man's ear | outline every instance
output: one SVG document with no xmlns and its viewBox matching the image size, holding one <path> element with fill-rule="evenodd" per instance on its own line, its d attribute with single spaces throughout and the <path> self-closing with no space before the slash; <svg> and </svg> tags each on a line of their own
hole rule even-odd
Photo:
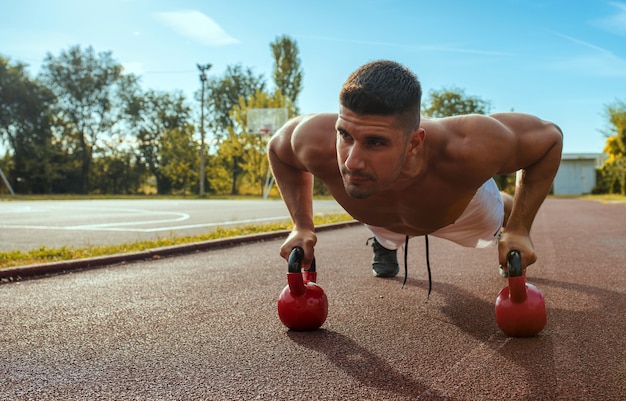
<svg viewBox="0 0 626 401">
<path fill-rule="evenodd" d="M 418 128 L 410 134 L 408 142 L 408 153 L 411 155 L 416 155 L 422 149 L 424 142 L 425 134 L 425 130 L 422 128 Z"/>
</svg>

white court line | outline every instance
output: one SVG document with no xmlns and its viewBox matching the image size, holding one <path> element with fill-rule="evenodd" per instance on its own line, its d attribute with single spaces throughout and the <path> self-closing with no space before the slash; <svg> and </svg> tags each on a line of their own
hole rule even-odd
<svg viewBox="0 0 626 401">
<path fill-rule="evenodd" d="M 190 219 L 190 214 L 180 212 L 158 211 L 152 211 L 133 208 L 119 208 L 97 207 L 79 207 L 72 210 L 93 211 L 112 211 L 119 214 L 119 212 L 130 212 L 135 214 L 128 217 L 130 218 L 137 215 L 143 217 L 150 215 L 171 215 L 176 217 L 156 219 L 154 220 L 132 221 L 105 223 L 65 226 L 33 225 L 12 225 L 10 224 L 0 225 L 0 228 L 38 229 L 41 230 L 76 230 L 107 231 L 106 227 L 115 227 L 135 225 L 149 225 L 178 222 Z M 29 211 L 34 210 L 39 213 L 44 212 L 48 212 L 52 210 L 69 210 L 65 207 L 45 207 L 37 209 L 28 207 Z M 126 231 L 122 229 L 113 231 Z"/>
<path fill-rule="evenodd" d="M 283 216 L 281 217 L 274 217 L 251 219 L 226 221 L 213 223 L 207 223 L 186 225 L 148 228 L 124 228 L 110 227 L 116 223 L 97 225 L 75 226 L 39 226 L 17 225 L 0 225 L 0 229 L 5 228 L 32 229 L 43 230 L 93 231 L 104 231 L 127 232 L 142 232 L 147 233 L 152 232 L 171 231 L 195 228 L 210 227 L 214 227 L 239 224 L 264 222 L 271 221 L 289 220 L 290 216 Z M 147 224 L 150 222 L 129 222 L 128 225 L 133 224 Z M 117 225 L 127 225 L 127 223 L 117 223 Z"/>
<path fill-rule="evenodd" d="M 173 219 L 148 220 L 144 221 L 129 222 L 109 223 L 105 223 L 85 225 L 79 225 L 75 226 L 63 227 L 66 229 L 74 229 L 78 230 L 83 229 L 95 229 L 107 227 L 123 226 L 132 225 L 152 224 L 172 222 L 176 222 L 181 221 L 188 220 L 190 216 L 189 214 L 173 212 L 168 212 L 168 214 L 176 214 L 180 215 L 180 217 Z M 164 214 L 159 212 L 154 214 Z"/>
</svg>

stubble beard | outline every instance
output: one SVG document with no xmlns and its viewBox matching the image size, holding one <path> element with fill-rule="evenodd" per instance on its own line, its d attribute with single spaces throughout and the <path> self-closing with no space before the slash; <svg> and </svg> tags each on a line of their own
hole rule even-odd
<svg viewBox="0 0 626 401">
<path fill-rule="evenodd" d="M 347 194 L 351 197 L 357 199 L 365 199 L 373 195 L 376 191 L 375 187 L 371 184 L 375 183 L 376 177 L 371 174 L 350 172 L 347 168 L 343 167 L 341 170 L 344 187 Z M 362 185 L 350 183 L 348 178 L 351 176 L 365 179 L 362 184 Z"/>
<path fill-rule="evenodd" d="M 371 191 L 365 191 L 357 187 L 353 186 L 345 186 L 346 193 L 351 197 L 355 199 L 365 199 L 370 197 L 374 193 Z"/>
</svg>

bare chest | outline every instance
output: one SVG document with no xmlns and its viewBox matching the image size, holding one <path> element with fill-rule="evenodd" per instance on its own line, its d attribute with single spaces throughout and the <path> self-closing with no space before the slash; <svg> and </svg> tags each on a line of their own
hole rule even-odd
<svg viewBox="0 0 626 401">
<path fill-rule="evenodd" d="M 378 194 L 366 199 L 355 199 L 346 194 L 342 182 L 335 185 L 327 185 L 329 189 L 339 204 L 354 218 L 366 224 L 385 228 L 391 231 L 413 236 L 428 234 L 455 222 L 465 209 L 471 200 L 475 191 L 466 189 L 460 189 L 445 185 L 425 185 L 419 189 L 413 188 L 409 191 Z"/>
</svg>

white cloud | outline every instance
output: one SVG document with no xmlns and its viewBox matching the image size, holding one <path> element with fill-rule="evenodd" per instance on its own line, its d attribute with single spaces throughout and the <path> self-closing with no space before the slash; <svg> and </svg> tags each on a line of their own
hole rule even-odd
<svg viewBox="0 0 626 401">
<path fill-rule="evenodd" d="M 571 42 L 597 51 L 603 53 L 607 55 L 612 55 L 612 53 L 608 50 L 599 46 L 590 43 L 555 31 L 549 31 L 558 36 Z"/>
<path fill-rule="evenodd" d="M 626 3 L 612 2 L 611 5 L 617 9 L 616 13 L 606 18 L 600 19 L 593 21 L 594 24 L 608 31 L 619 35 L 626 36 Z"/>
<path fill-rule="evenodd" d="M 184 36 L 195 40 L 203 44 L 211 46 L 221 46 L 238 43 L 239 41 L 227 33 L 214 21 L 209 17 L 199 11 L 192 10 L 188 11 L 181 11 L 156 13 L 155 17 L 160 21 L 171 28 L 178 33 Z"/>
<path fill-rule="evenodd" d="M 597 53 L 563 58 L 548 64 L 549 67 L 562 71 L 566 71 L 589 76 L 616 77 L 626 77 L 626 61 L 611 54 L 601 53 Z"/>
<path fill-rule="evenodd" d="M 593 44 L 558 32 L 550 31 L 554 34 L 566 40 L 591 50 L 585 54 L 564 58 L 550 64 L 551 67 L 556 68 L 560 70 L 571 71 L 587 75 L 611 77 L 622 77 L 626 76 L 626 61 L 605 48 Z"/>
</svg>

